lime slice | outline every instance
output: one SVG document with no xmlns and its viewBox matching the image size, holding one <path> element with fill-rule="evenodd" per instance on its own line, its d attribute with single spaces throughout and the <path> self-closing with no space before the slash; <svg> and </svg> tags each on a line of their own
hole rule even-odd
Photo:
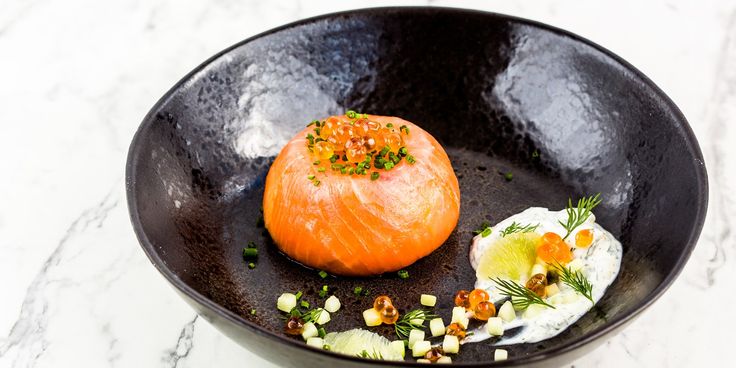
<svg viewBox="0 0 736 368">
<path fill-rule="evenodd" d="M 536 248 L 541 236 L 531 231 L 530 233 L 521 233 L 511 234 L 501 238 L 489 246 L 481 256 L 477 267 L 476 274 L 479 279 L 487 280 L 491 278 L 499 278 L 517 281 L 527 277 L 536 260 Z"/>
<path fill-rule="evenodd" d="M 324 338 L 325 345 L 329 345 L 331 351 L 353 356 L 361 356 L 371 359 L 394 360 L 403 360 L 403 357 L 396 351 L 390 347 L 390 341 L 384 337 L 372 332 L 360 329 L 353 329 L 348 331 L 333 333 L 328 333 Z"/>
</svg>

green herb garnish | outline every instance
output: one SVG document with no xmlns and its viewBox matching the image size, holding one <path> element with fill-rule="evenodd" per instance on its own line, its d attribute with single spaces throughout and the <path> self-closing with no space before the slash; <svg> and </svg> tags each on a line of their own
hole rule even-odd
<svg viewBox="0 0 736 368">
<path fill-rule="evenodd" d="M 371 176 L 371 180 L 373 181 L 377 180 L 380 176 L 380 173 L 378 172 L 372 172 Z"/>
<path fill-rule="evenodd" d="M 363 290 L 362 286 L 356 286 L 354 289 L 353 293 L 357 296 L 360 296 L 363 291 Z"/>
<path fill-rule="evenodd" d="M 315 175 L 309 175 L 307 176 L 308 180 L 312 181 L 310 180 L 313 180 L 315 177 Z"/>
<path fill-rule="evenodd" d="M 518 223 L 514 221 L 511 225 L 507 227 L 501 231 L 502 238 L 510 234 L 517 233 L 527 233 L 536 230 L 539 224 L 531 225 L 532 224 L 523 225 Z"/>
<path fill-rule="evenodd" d="M 296 300 L 298 300 L 303 296 L 303 292 L 301 291 L 299 291 L 295 294 Z"/>
<path fill-rule="evenodd" d="M 303 300 L 300 302 L 300 306 L 303 308 L 309 308 L 310 306 L 309 302 L 308 302 L 304 300 Z"/>
<path fill-rule="evenodd" d="M 320 167 L 316 170 L 321 173 L 322 173 L 326 171 L 327 170 L 323 167 Z"/>
<path fill-rule="evenodd" d="M 246 259 L 250 259 L 257 258 L 258 254 L 258 250 L 255 248 L 244 248 L 243 251 L 243 257 Z"/>
<path fill-rule="evenodd" d="M 409 127 L 405 125 L 403 125 L 400 127 L 400 131 L 406 134 L 407 135 L 409 135 Z"/>
<path fill-rule="evenodd" d="M 393 128 L 393 124 L 391 123 L 389 123 L 385 125 L 387 126 L 385 127 L 389 128 Z"/>
<path fill-rule="evenodd" d="M 380 360 L 384 360 L 384 359 L 381 353 L 374 350 L 372 351 L 374 352 L 370 353 L 369 354 L 367 350 L 362 350 L 361 353 L 357 354 L 356 356 L 367 359 Z"/>
<path fill-rule="evenodd" d="M 345 114 L 348 118 L 353 119 L 355 119 L 357 115 L 357 113 L 356 112 L 352 110 L 348 110 Z"/>
<path fill-rule="evenodd" d="M 490 279 L 495 282 L 501 294 L 510 297 L 513 305 L 518 308 L 525 309 L 534 303 L 555 309 L 555 307 L 547 303 L 533 291 L 515 282 L 505 280 L 498 278 Z"/>
<path fill-rule="evenodd" d="M 407 339 L 412 329 L 423 329 L 423 323 L 432 319 L 437 318 L 437 315 L 422 309 L 415 309 L 404 314 L 395 324 L 395 333 L 399 339 Z M 411 322 L 419 319 L 421 323 Z"/>
<path fill-rule="evenodd" d="M 576 291 L 584 296 L 592 302 L 594 302 L 592 296 L 592 285 L 586 277 L 579 271 L 573 271 L 569 268 L 562 265 L 558 262 L 554 266 L 559 272 L 559 279 Z"/>
<path fill-rule="evenodd" d="M 318 180 L 316 180 L 313 182 L 314 186 L 319 186 L 321 182 Z"/>
<path fill-rule="evenodd" d="M 472 232 L 477 235 L 481 235 L 484 238 L 488 236 L 492 233 L 492 230 L 489 223 L 485 221 L 481 224 L 481 228 Z"/>
<path fill-rule="evenodd" d="M 320 160 L 317 160 L 313 162 L 313 165 L 319 165 L 320 164 Z"/>
<path fill-rule="evenodd" d="M 513 177 L 513 174 L 510 172 L 506 172 L 504 175 L 505 180 L 508 181 L 512 181 Z"/>
<path fill-rule="evenodd" d="M 256 315 L 256 309 L 251 309 L 250 314 L 252 315 Z"/>
<path fill-rule="evenodd" d="M 401 157 L 405 157 L 408 153 L 408 149 L 405 147 L 401 147 L 398 151 L 398 152 Z"/>
<path fill-rule="evenodd" d="M 256 263 L 251 262 L 249 263 L 248 264 L 249 269 L 254 269 L 256 265 L 254 264 Z"/>
<path fill-rule="evenodd" d="M 532 158 L 538 158 L 540 155 L 539 151 L 535 149 L 532 153 Z"/>
<path fill-rule="evenodd" d="M 328 274 L 328 273 L 322 270 L 321 269 L 318 273 L 319 276 L 323 279 L 327 278 Z"/>
<path fill-rule="evenodd" d="M 410 164 L 414 164 L 416 161 L 413 155 L 407 154 L 406 157 L 406 161 Z"/>
<path fill-rule="evenodd" d="M 403 279 L 407 279 L 409 278 L 409 274 L 408 271 L 404 270 L 399 270 L 397 273 L 399 278 Z"/>
<path fill-rule="evenodd" d="M 566 209 L 568 216 L 567 222 L 558 221 L 567 231 L 563 239 L 564 240 L 572 233 L 574 229 L 583 224 L 591 214 L 593 209 L 602 202 L 599 198 L 600 196 L 600 192 L 594 196 L 586 197 L 579 199 L 577 203 L 577 207 L 573 207 L 572 203 L 572 199 L 568 199 L 568 205 Z"/>
<path fill-rule="evenodd" d="M 323 339 L 326 334 L 326 332 L 324 328 L 323 327 L 319 327 L 321 328 L 318 328 L 318 336 Z"/>
<path fill-rule="evenodd" d="M 328 292 L 328 285 L 323 285 L 321 290 L 318 293 L 319 297 L 323 298 L 326 297 L 326 296 Z"/>
</svg>

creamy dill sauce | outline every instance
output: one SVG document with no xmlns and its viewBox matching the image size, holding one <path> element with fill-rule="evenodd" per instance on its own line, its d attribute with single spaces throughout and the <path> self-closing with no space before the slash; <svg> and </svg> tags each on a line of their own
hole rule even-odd
<svg viewBox="0 0 736 368">
<path fill-rule="evenodd" d="M 584 315 L 595 304 L 563 283 L 558 282 L 560 292 L 544 300 L 556 308 L 554 309 L 534 304 L 525 311 L 517 311 L 515 320 L 504 324 L 505 331 L 515 328 L 521 327 L 518 332 L 500 338 L 494 345 L 505 345 L 536 342 L 556 336 Z M 584 224 L 575 229 L 567 240 L 573 242 L 578 231 L 585 229 L 592 229 L 594 235 L 592 244 L 587 248 L 574 248 L 573 257 L 582 261 L 582 272 L 593 286 L 592 293 L 593 300 L 597 303 L 618 274 L 622 256 L 622 245 L 610 233 L 595 223 L 595 217 L 591 214 Z M 493 243 L 501 238 L 501 231 L 511 225 L 514 221 L 521 224 L 539 224 L 535 232 L 541 234 L 552 231 L 563 236 L 566 231 L 559 222 L 567 219 L 566 211 L 550 211 L 545 208 L 533 207 L 502 221 L 492 228 L 492 233 L 484 238 L 478 234 L 473 240 L 470 255 L 470 263 L 476 270 L 481 256 Z M 496 304 L 506 298 L 497 291 L 495 283 L 490 280 L 477 279 L 475 287 L 486 290 L 490 295 L 490 300 Z M 462 341 L 464 344 L 486 340 L 491 337 L 483 325 Z M 515 280 L 523 285 L 528 280 Z"/>
</svg>

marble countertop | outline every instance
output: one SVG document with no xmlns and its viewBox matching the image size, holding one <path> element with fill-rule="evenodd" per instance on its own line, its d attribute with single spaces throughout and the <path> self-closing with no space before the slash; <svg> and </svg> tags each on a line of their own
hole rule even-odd
<svg viewBox="0 0 736 368">
<path fill-rule="evenodd" d="M 128 144 L 141 119 L 158 98 L 183 75 L 214 53 L 244 38 L 294 20 L 333 11 L 380 5 L 443 5 L 483 9 L 534 19 L 573 31 L 612 50 L 642 70 L 678 104 L 690 122 L 703 150 L 710 179 L 710 203 L 706 225 L 689 263 L 669 291 L 626 330 L 572 365 L 579 367 L 679 367 L 724 365 L 732 344 L 733 317 L 715 310 L 714 306 L 736 306 L 736 294 L 730 280 L 736 280 L 736 232 L 731 229 L 736 212 L 736 96 L 736 2 L 731 0 L 709 1 L 532 1 L 308 1 L 185 1 L 4 0 L 0 12 L 0 192 L 0 367 L 267 367 L 274 366 L 235 344 L 200 318 L 179 297 L 151 265 L 137 244 L 128 218 L 123 177 Z"/>
</svg>

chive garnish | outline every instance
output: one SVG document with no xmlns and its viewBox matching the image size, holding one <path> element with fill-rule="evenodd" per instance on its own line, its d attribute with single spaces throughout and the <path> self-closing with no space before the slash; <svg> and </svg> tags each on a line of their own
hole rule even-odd
<svg viewBox="0 0 736 368">
<path fill-rule="evenodd" d="M 329 158 L 331 159 L 329 159 L 331 163 L 335 163 L 339 157 L 339 156 L 334 154 Z"/>
<path fill-rule="evenodd" d="M 409 135 L 409 127 L 405 125 L 403 125 L 400 127 L 400 131 L 406 134 L 407 135 Z"/>
<path fill-rule="evenodd" d="M 394 167 L 394 163 L 391 161 L 389 161 L 384 163 L 383 167 L 386 171 L 390 170 Z"/>
<path fill-rule="evenodd" d="M 400 156 L 404 157 L 405 156 L 408 154 L 408 149 L 405 147 L 401 147 L 398 152 Z"/>
<path fill-rule="evenodd" d="M 316 170 L 318 170 L 318 172 L 322 173 L 326 171 L 327 170 L 323 167 L 320 167 Z"/>
<path fill-rule="evenodd" d="M 314 131 L 317 136 L 318 136 L 322 135 L 320 134 L 321 132 L 321 128 L 315 128 Z"/>
<path fill-rule="evenodd" d="M 356 286 L 354 289 L 353 293 L 357 296 L 360 296 L 363 291 L 363 287 L 361 286 Z"/>
<path fill-rule="evenodd" d="M 312 181 L 310 180 L 313 180 L 315 177 L 315 175 L 309 175 L 307 176 L 308 180 Z"/>
<path fill-rule="evenodd" d="M 408 271 L 404 270 L 399 270 L 397 274 L 398 274 L 399 278 L 404 279 L 405 279 L 409 278 L 409 274 Z"/>
<path fill-rule="evenodd" d="M 379 153 L 379 157 L 383 157 L 384 156 L 390 151 L 390 147 L 389 146 L 385 146 Z"/>
<path fill-rule="evenodd" d="M 323 285 L 321 290 L 319 291 L 318 295 L 322 298 L 323 298 L 327 295 L 328 291 L 328 285 Z"/>
<path fill-rule="evenodd" d="M 243 250 L 243 257 L 247 259 L 249 259 L 256 258 L 258 254 L 258 250 L 255 248 L 246 248 L 244 249 Z"/>
<path fill-rule="evenodd" d="M 316 180 L 313 182 L 314 186 L 319 186 L 321 182 L 318 180 Z"/>
<path fill-rule="evenodd" d="M 303 299 L 300 303 L 300 305 L 303 309 L 304 308 L 308 309 L 310 306 L 309 302 L 308 302 L 304 300 Z"/>
<path fill-rule="evenodd" d="M 318 330 L 318 336 L 322 338 L 326 335 L 326 332 L 324 328 L 322 327 L 321 326 Z M 329 345 L 324 345 L 327 346 Z"/>
<path fill-rule="evenodd" d="M 340 169 L 341 174 L 343 174 L 343 175 L 347 173 L 347 169 L 348 168 L 344 167 Z"/>
<path fill-rule="evenodd" d="M 316 124 L 317 123 L 319 122 L 317 120 L 313 120 L 315 121 L 311 121 L 308 125 L 307 123 L 307 127 L 309 127 Z"/>
<path fill-rule="evenodd" d="M 508 181 L 512 181 L 513 177 L 513 174 L 510 172 L 506 172 L 504 175 L 505 180 Z"/>
<path fill-rule="evenodd" d="M 323 279 L 325 279 L 328 275 L 328 273 L 322 270 L 321 269 L 318 273 L 319 276 Z"/>
<path fill-rule="evenodd" d="M 295 295 L 297 300 L 298 300 L 303 296 L 303 292 L 302 291 L 298 291 Z"/>
<path fill-rule="evenodd" d="M 357 114 L 356 112 L 352 110 L 348 110 L 346 113 L 346 116 L 351 119 L 355 119 Z"/>
<path fill-rule="evenodd" d="M 252 315 L 256 315 L 256 309 L 251 309 L 250 314 Z"/>
<path fill-rule="evenodd" d="M 387 126 L 385 127 L 389 128 L 393 128 L 393 124 L 391 123 L 389 123 L 385 125 Z"/>
<path fill-rule="evenodd" d="M 409 164 L 414 164 L 416 161 L 414 157 L 412 155 L 408 154 L 407 153 L 406 160 Z"/>
<path fill-rule="evenodd" d="M 317 160 L 313 162 L 313 165 L 319 165 L 320 164 L 320 160 Z"/>
<path fill-rule="evenodd" d="M 373 171 L 375 172 L 372 172 L 371 176 L 371 180 L 373 181 L 377 180 L 380 176 L 380 174 L 381 173 Z"/>
<path fill-rule="evenodd" d="M 249 269 L 254 269 L 256 265 L 254 264 L 256 263 L 251 262 L 249 263 L 248 264 Z"/>
</svg>

